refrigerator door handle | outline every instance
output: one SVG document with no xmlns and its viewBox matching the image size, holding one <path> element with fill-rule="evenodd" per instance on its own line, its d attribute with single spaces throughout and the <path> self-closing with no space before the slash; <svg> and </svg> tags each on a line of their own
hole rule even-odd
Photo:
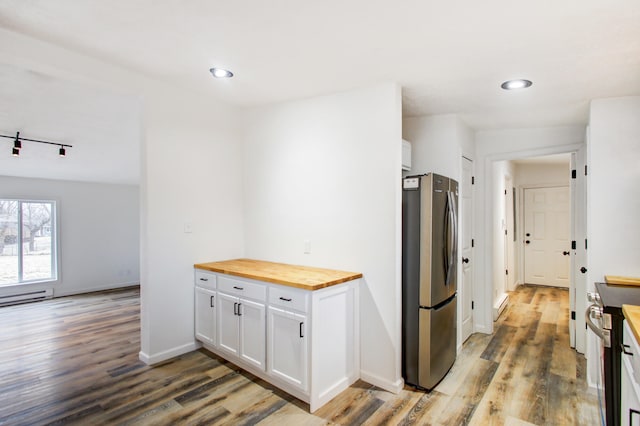
<svg viewBox="0 0 640 426">
<path fill-rule="evenodd" d="M 449 263 L 447 273 L 447 285 L 450 284 L 450 279 L 453 274 L 453 269 L 456 263 L 456 245 L 455 240 L 457 231 L 456 226 L 456 222 L 455 217 L 456 217 L 454 200 L 453 199 L 453 194 L 450 190 L 447 194 L 449 198 L 449 219 L 450 223 L 449 228 Z"/>
<path fill-rule="evenodd" d="M 447 190 L 447 197 L 445 205 L 445 220 L 443 238 L 443 253 L 445 280 L 445 286 L 449 285 L 450 259 L 450 249 L 449 245 L 450 241 L 451 224 L 450 219 L 450 194 Z"/>
<path fill-rule="evenodd" d="M 457 262 L 457 258 L 458 250 L 457 251 L 458 243 L 458 224 L 457 207 L 454 194 L 452 192 L 451 197 L 452 210 L 451 208 L 452 213 L 453 227 L 454 233 L 453 231 L 452 248 L 452 269 L 456 266 Z"/>
</svg>

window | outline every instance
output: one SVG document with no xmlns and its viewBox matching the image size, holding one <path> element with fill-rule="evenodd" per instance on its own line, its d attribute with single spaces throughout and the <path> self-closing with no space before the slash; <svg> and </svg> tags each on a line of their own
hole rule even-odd
<svg viewBox="0 0 640 426">
<path fill-rule="evenodd" d="M 0 285 L 57 280 L 56 240 L 56 203 L 52 201 L 18 200 L 0 199 Z"/>
</svg>

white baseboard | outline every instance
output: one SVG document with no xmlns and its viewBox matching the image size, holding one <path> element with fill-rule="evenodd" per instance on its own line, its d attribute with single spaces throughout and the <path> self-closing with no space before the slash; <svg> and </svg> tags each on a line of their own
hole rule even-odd
<svg viewBox="0 0 640 426">
<path fill-rule="evenodd" d="M 498 299 L 494 305 L 493 308 L 493 321 L 496 321 L 504 310 L 508 304 L 509 297 L 507 293 L 503 293 Z"/>
<path fill-rule="evenodd" d="M 477 325 L 479 326 L 474 326 L 474 333 L 492 334 L 492 332 L 489 327 L 488 327 L 484 325 Z"/>
<path fill-rule="evenodd" d="M 375 374 L 367 372 L 361 370 L 360 375 L 361 380 L 371 384 L 387 391 L 397 394 L 403 389 L 404 385 L 404 379 L 400 378 L 393 382 L 383 378 Z"/>
<path fill-rule="evenodd" d="M 186 353 L 194 351 L 200 348 L 202 346 L 195 341 L 189 343 L 150 355 L 145 353 L 141 351 L 139 353 L 139 359 L 143 362 L 148 365 L 153 365 Z"/>
</svg>

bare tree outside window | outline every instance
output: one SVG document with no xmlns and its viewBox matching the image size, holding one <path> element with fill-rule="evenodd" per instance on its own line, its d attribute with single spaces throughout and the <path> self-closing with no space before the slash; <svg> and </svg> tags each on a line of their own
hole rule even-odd
<svg viewBox="0 0 640 426">
<path fill-rule="evenodd" d="M 0 199 L 0 285 L 33 281 L 52 280 L 56 279 L 55 239 L 55 203 L 48 201 L 28 201 Z"/>
</svg>

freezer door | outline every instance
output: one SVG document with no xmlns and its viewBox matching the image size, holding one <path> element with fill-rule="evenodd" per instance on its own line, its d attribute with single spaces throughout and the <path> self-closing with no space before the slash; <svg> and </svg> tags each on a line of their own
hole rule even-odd
<svg viewBox="0 0 640 426">
<path fill-rule="evenodd" d="M 437 309 L 420 309 L 420 335 L 418 368 L 419 380 L 418 386 L 428 389 L 431 389 L 442 380 L 454 363 L 456 356 L 456 316 L 457 298 L 453 297 L 450 301 Z"/>
</svg>

